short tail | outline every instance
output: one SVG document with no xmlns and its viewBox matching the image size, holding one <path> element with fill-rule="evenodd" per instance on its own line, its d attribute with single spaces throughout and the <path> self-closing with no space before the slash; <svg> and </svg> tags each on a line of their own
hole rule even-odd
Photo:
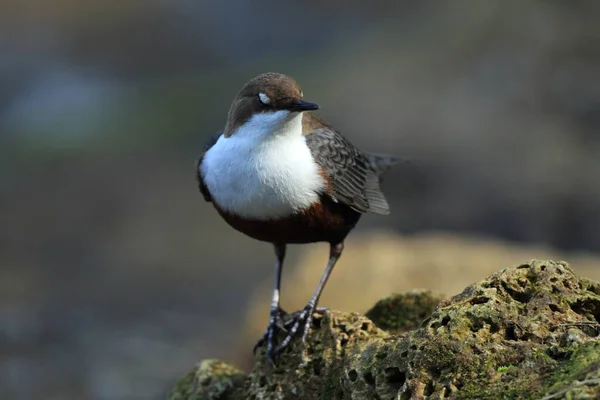
<svg viewBox="0 0 600 400">
<path fill-rule="evenodd" d="M 380 184 L 382 180 L 382 175 L 394 165 L 405 160 L 397 156 L 383 155 L 368 153 L 362 153 L 367 160 L 370 173 L 367 174 L 367 178 L 365 186 L 365 192 L 369 206 L 369 211 L 382 215 L 386 215 L 390 213 L 389 206 L 380 188 Z"/>
<path fill-rule="evenodd" d="M 403 162 L 407 162 L 407 160 L 403 158 L 397 156 L 385 155 L 369 153 L 363 153 L 367 160 L 368 160 L 369 168 L 374 172 L 380 177 L 386 172 L 394 165 Z"/>
</svg>

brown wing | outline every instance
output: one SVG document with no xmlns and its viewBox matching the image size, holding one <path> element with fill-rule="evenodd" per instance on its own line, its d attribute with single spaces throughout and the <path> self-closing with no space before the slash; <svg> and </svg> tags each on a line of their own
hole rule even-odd
<svg viewBox="0 0 600 400">
<path fill-rule="evenodd" d="M 199 190 L 202 194 L 204 198 L 207 202 L 211 202 L 212 198 L 208 189 L 203 180 L 202 175 L 200 169 L 204 156 L 209 149 L 216 143 L 221 135 L 221 133 L 219 132 L 210 137 L 203 149 L 203 153 L 197 161 L 196 164 L 196 176 L 198 183 Z"/>
<path fill-rule="evenodd" d="M 370 160 L 339 133 L 313 116 L 310 128 L 305 130 L 306 142 L 317 164 L 325 171 L 332 181 L 332 193 L 327 193 L 335 202 L 339 201 L 349 206 L 356 211 L 361 213 L 372 212 L 380 214 L 389 214 L 388 204 L 379 187 L 379 176 L 371 164 Z"/>
</svg>

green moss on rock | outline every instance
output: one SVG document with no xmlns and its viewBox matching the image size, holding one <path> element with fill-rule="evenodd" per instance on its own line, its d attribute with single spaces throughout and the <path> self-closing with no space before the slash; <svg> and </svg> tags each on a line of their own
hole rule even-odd
<svg viewBox="0 0 600 400">
<path fill-rule="evenodd" d="M 307 399 L 346 399 L 341 382 L 347 351 L 355 347 L 362 347 L 371 341 L 390 337 L 387 333 L 379 329 L 367 318 L 357 313 L 344 313 L 337 311 L 327 311 L 323 316 L 315 315 L 312 329 L 307 340 L 308 345 L 304 348 L 299 340 L 292 342 L 292 347 L 287 349 L 278 360 L 277 367 L 273 368 L 266 362 L 263 348 L 258 356 L 256 363 L 248 378 L 246 390 L 241 398 L 256 399 L 270 399 L 277 400 L 294 398 Z"/>
<path fill-rule="evenodd" d="M 600 397 L 600 339 L 580 345 L 570 356 L 567 360 L 563 362 L 550 381 L 548 392 L 546 399 L 596 399 Z"/>
<path fill-rule="evenodd" d="M 399 333 L 414 329 L 418 327 L 420 323 L 432 313 L 443 298 L 441 295 L 435 295 L 431 291 L 423 290 L 415 290 L 402 294 L 395 294 L 379 301 L 365 315 L 375 323 L 380 328 L 391 333 Z"/>
<path fill-rule="evenodd" d="M 291 398 L 314 399 L 509 399 L 600 398 L 600 344 L 598 323 L 600 319 L 600 285 L 576 276 L 566 263 L 535 260 L 514 268 L 507 268 L 467 288 L 458 295 L 443 301 L 421 322 L 416 323 L 418 312 L 410 313 L 403 311 L 421 309 L 414 304 L 432 304 L 434 297 L 420 293 L 394 296 L 379 303 L 380 309 L 368 313 L 381 324 L 396 332 L 411 323 L 419 328 L 399 334 L 391 334 L 378 328 L 368 318 L 355 313 L 328 312 L 323 316 L 316 317 L 305 349 L 298 340 L 281 355 L 275 368 L 265 362 L 264 351 L 258 354 L 254 368 L 241 384 L 231 384 L 232 391 L 223 391 L 230 397 L 190 397 L 190 382 L 197 380 L 193 375 L 184 379 L 184 396 L 170 399 L 220 398 L 229 400 L 248 399 L 284 399 Z M 209 387 L 222 378 L 215 377 Z"/>
<path fill-rule="evenodd" d="M 246 376 L 242 371 L 228 364 L 218 360 L 204 360 L 197 365 L 187 374 L 179 380 L 171 391 L 168 396 L 168 400 L 227 400 L 232 399 L 236 390 L 242 387 Z"/>
</svg>

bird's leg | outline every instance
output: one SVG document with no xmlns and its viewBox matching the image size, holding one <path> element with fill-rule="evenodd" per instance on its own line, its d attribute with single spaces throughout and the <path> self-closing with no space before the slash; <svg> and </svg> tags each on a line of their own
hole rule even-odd
<svg viewBox="0 0 600 400">
<path fill-rule="evenodd" d="M 314 293 L 307 304 L 301 312 L 293 318 L 293 324 L 289 330 L 287 336 L 275 350 L 275 353 L 279 353 L 286 347 L 287 347 L 302 325 L 302 340 L 303 344 L 306 344 L 306 338 L 313 319 L 313 313 L 318 310 L 319 311 L 326 310 L 321 308 L 317 309 L 316 306 L 326 283 L 335 265 L 340 257 L 344 247 L 343 241 L 338 243 L 332 243 L 330 246 L 330 254 L 328 262 Z"/>
<path fill-rule="evenodd" d="M 260 347 L 266 340 L 267 344 L 267 357 L 272 364 L 274 360 L 274 346 L 275 332 L 277 328 L 281 329 L 285 329 L 283 322 L 283 315 L 286 313 L 279 307 L 280 301 L 280 285 L 283 261 L 284 261 L 286 250 L 286 244 L 274 244 L 275 253 L 277 258 L 275 276 L 275 280 L 270 310 L 269 321 L 267 330 L 261 339 L 255 345 L 253 350 L 254 354 L 259 346 Z"/>
</svg>

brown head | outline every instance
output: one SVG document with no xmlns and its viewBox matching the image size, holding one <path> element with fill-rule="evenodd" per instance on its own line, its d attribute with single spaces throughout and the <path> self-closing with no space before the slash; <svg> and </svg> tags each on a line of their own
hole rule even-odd
<svg viewBox="0 0 600 400">
<path fill-rule="evenodd" d="M 247 82 L 234 99 L 229 110 L 227 122 L 225 127 L 224 134 L 227 137 L 231 136 L 239 126 L 243 124 L 256 114 L 267 113 L 274 113 L 280 111 L 292 114 L 318 109 L 320 105 L 303 100 L 303 94 L 301 89 L 297 82 L 292 78 L 283 74 L 270 72 L 259 75 Z"/>
</svg>

